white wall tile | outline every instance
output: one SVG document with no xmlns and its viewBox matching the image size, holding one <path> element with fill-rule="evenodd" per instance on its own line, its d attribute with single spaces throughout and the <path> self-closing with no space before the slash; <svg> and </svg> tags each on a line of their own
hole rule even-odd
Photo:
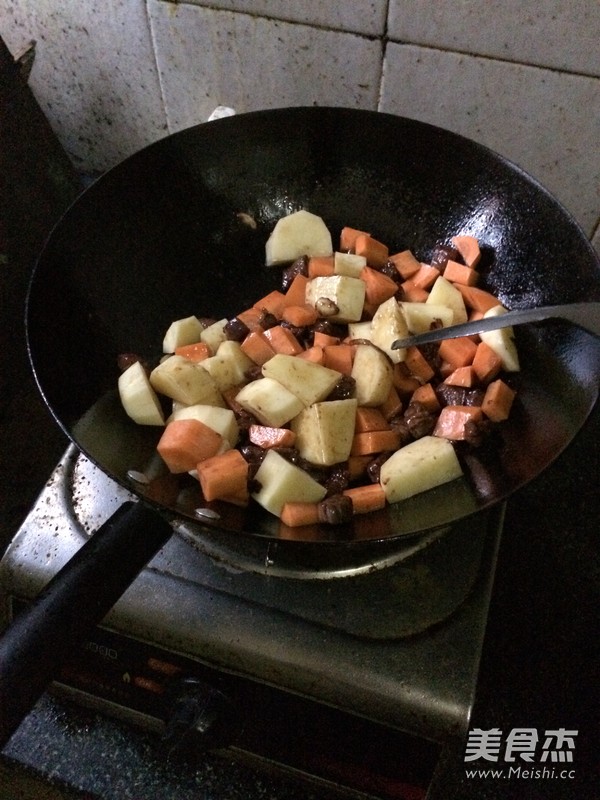
<svg viewBox="0 0 600 800">
<path fill-rule="evenodd" d="M 170 129 L 174 131 L 205 120 L 217 105 L 231 106 L 239 112 L 294 105 L 336 105 L 376 109 L 379 93 L 381 62 L 381 42 L 345 33 L 184 4 L 170 5 L 159 0 L 150 0 L 149 7 L 157 60 Z"/>
<path fill-rule="evenodd" d="M 492 4 L 475 0 L 447 0 L 435 3 L 422 0 L 390 0 L 388 34 L 391 39 L 475 54 L 545 66 L 592 75 L 600 75 L 600 2 L 593 0 L 538 0 L 534 3 L 521 0 L 506 0 Z"/>
<path fill-rule="evenodd" d="M 284 2 L 280 0 L 181 0 L 179 1 L 224 10 L 237 11 L 254 15 L 302 23 L 371 35 L 383 35 L 386 22 L 387 0 L 360 0 L 352 2 L 340 2 L 340 0 L 296 0 Z"/>
<path fill-rule="evenodd" d="M 600 108 L 600 83 L 598 79 L 407 45 L 389 44 L 385 58 L 381 109 L 441 126 L 467 136 L 497 151 L 518 164 L 544 185 L 569 209 L 590 237 L 597 222 L 600 205 L 600 115 L 592 110 Z"/>
<path fill-rule="evenodd" d="M 167 133 L 166 122 L 144 4 L 127 0 L 105 0 L 101 3 L 58 3 L 53 0 L 2 0 L 0 7 L 0 34 L 15 57 L 28 40 L 37 40 L 36 55 L 29 83 L 35 96 L 66 151 L 77 166 L 90 171 L 106 169 L 136 150 Z"/>
</svg>

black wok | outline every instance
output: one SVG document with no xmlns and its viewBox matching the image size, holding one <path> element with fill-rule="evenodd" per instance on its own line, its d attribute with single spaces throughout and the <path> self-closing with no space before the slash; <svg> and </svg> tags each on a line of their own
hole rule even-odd
<svg viewBox="0 0 600 800">
<path fill-rule="evenodd" d="M 92 461 L 143 499 L 143 508 L 156 507 L 158 528 L 166 516 L 192 516 L 198 501 L 168 479 L 160 478 L 148 489 L 127 482 L 128 470 L 146 471 L 152 460 L 159 432 L 134 425 L 122 411 L 115 390 L 120 352 L 155 358 L 170 321 L 187 315 L 230 317 L 279 284 L 279 270 L 264 267 L 264 244 L 278 217 L 303 207 L 322 216 L 336 239 L 344 224 L 367 230 L 395 251 L 408 248 L 426 262 L 436 244 L 458 233 L 471 233 L 482 241 L 482 282 L 510 308 L 600 299 L 599 261 L 579 227 L 550 194 L 517 167 L 482 146 L 444 130 L 391 115 L 343 109 L 295 108 L 242 115 L 201 125 L 169 137 L 139 152 L 102 177 L 79 198 L 50 236 L 32 277 L 27 308 L 27 334 L 32 365 L 42 394 L 59 424 Z M 523 369 L 516 407 L 511 421 L 501 427 L 495 446 L 464 457 L 465 478 L 344 526 L 302 530 L 285 547 L 331 549 L 376 546 L 451 524 L 500 502 L 542 472 L 567 446 L 583 424 L 597 398 L 600 344 L 581 330 L 554 322 L 516 331 Z M 223 508 L 215 527 L 238 537 L 280 538 L 278 521 L 254 506 L 247 511 Z M 151 553 L 132 554 L 141 567 Z M 169 533 L 164 527 L 150 551 Z"/>
</svg>

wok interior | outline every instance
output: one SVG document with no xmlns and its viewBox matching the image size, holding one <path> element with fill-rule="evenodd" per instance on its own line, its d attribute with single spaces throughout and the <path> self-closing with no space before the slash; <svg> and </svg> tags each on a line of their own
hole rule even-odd
<svg viewBox="0 0 600 800">
<path fill-rule="evenodd" d="M 123 162 L 86 191 L 58 224 L 38 262 L 30 287 L 27 318 L 30 355 L 38 383 L 57 420 L 87 456 L 118 482 L 127 484 L 127 469 L 148 469 L 160 431 L 135 426 L 125 415 L 116 396 L 117 356 L 126 351 L 153 358 L 159 355 L 164 332 L 172 320 L 186 316 L 231 317 L 280 284 L 280 269 L 264 267 L 264 244 L 278 217 L 303 207 L 325 218 L 335 243 L 344 224 L 369 231 L 395 251 L 409 248 L 426 262 L 435 244 L 459 233 L 477 235 L 483 247 L 482 280 L 509 308 L 600 299 L 598 261 L 580 229 L 550 195 L 515 167 L 479 145 L 433 126 L 373 112 L 298 108 L 242 115 L 197 126 L 162 140 Z M 452 523 L 502 500 L 539 474 L 566 447 L 583 424 L 596 399 L 600 350 L 597 341 L 573 327 L 551 323 L 517 331 L 523 380 L 511 421 L 501 426 L 498 446 L 482 449 L 465 461 L 467 477 L 343 526 L 323 526 L 290 534 L 300 541 L 360 541 L 401 536 Z M 279 538 L 282 534 L 278 520 L 254 506 L 249 509 L 223 508 L 218 526 L 247 534 Z M 198 499 L 165 478 L 147 495 L 150 502 L 183 514 L 192 513 Z M 251 226 L 239 214 L 249 215 L 257 224 Z"/>
</svg>

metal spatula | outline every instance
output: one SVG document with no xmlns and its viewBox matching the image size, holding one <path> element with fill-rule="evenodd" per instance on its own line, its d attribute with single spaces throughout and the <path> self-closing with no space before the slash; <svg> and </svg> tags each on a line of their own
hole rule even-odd
<svg viewBox="0 0 600 800">
<path fill-rule="evenodd" d="M 443 340 L 482 333 L 487 331 L 550 319 L 561 319 L 566 320 L 600 338 L 600 302 L 584 302 L 578 303 L 513 310 L 501 315 L 483 318 L 478 320 L 432 330 L 402 339 L 396 340 L 392 346 L 394 350 Z"/>
</svg>

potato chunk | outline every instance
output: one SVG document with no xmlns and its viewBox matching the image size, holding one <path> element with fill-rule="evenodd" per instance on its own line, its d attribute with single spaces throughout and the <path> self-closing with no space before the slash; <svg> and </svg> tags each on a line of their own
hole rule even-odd
<svg viewBox="0 0 600 800">
<path fill-rule="evenodd" d="M 388 459 L 383 464 L 380 471 L 380 482 L 389 503 L 395 503 L 462 476 L 462 470 L 453 446 L 448 440 L 432 436 L 425 436 L 399 449 Z"/>
</svg>

